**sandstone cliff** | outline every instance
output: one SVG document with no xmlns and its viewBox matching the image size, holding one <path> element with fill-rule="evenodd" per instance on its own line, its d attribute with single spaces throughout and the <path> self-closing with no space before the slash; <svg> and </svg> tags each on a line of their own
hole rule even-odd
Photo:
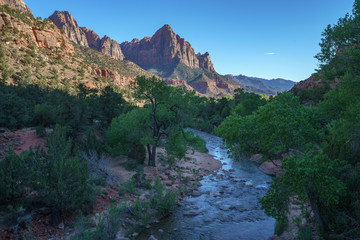
<svg viewBox="0 0 360 240">
<path fill-rule="evenodd" d="M 88 46 L 91 48 L 96 50 L 100 49 L 101 44 L 101 40 L 99 36 L 92 30 L 86 27 L 81 27 L 81 29 L 85 34 Z M 82 45 L 85 46 L 87 45 Z"/>
<path fill-rule="evenodd" d="M 114 40 L 105 35 L 101 40 L 100 45 L 100 51 L 105 54 L 110 56 L 117 60 L 124 60 L 124 56 L 121 49 L 120 44 L 119 44 Z"/>
<path fill-rule="evenodd" d="M 43 48 L 52 48 L 52 47 L 65 49 L 64 50 L 69 53 L 74 53 L 74 49 L 73 44 L 69 41 L 67 37 L 62 34 L 59 29 L 55 27 L 51 22 L 50 26 L 41 28 L 36 26 L 27 24 L 12 16 L 4 12 L 0 12 L 0 31 L 6 26 L 10 31 L 18 31 L 19 37 L 15 40 L 18 44 L 25 45 L 31 45 L 33 41 L 38 47 Z M 41 20 L 35 20 L 39 23 L 37 25 L 45 26 L 48 23 L 45 23 Z"/>
<path fill-rule="evenodd" d="M 101 39 L 94 31 L 85 27 L 79 27 L 77 22 L 69 12 L 65 11 L 60 12 L 56 11 L 49 17 L 59 29 L 63 30 L 70 40 L 74 41 L 74 42 L 83 46 L 90 47 L 98 51 L 100 51 L 109 56 L 117 60 L 123 60 L 124 56 L 120 48 L 120 44 L 113 40 L 107 36 L 105 36 Z"/>
<path fill-rule="evenodd" d="M 210 72 L 214 71 L 209 54 L 205 53 L 204 55 L 196 54 L 190 43 L 186 41 L 174 32 L 169 25 L 165 25 L 157 31 L 152 37 L 146 37 L 141 40 L 135 39 L 130 42 L 125 42 L 121 44 L 121 48 L 124 54 L 126 59 L 134 62 L 145 69 L 162 66 L 174 66 L 181 63 L 191 68 L 201 68 Z"/>
<path fill-rule="evenodd" d="M 91 48 L 111 57 L 116 60 L 129 60 L 157 75 L 166 79 L 169 84 L 177 85 L 179 84 L 188 88 L 192 88 L 201 93 L 211 96 L 219 96 L 232 94 L 234 89 L 240 87 L 230 79 L 220 75 L 215 72 L 209 53 L 202 54 L 196 53 L 190 44 L 174 32 L 169 25 L 165 25 L 161 28 L 151 37 L 146 37 L 141 40 L 135 38 L 130 42 L 125 42 L 120 45 L 115 41 L 105 35 L 102 39 L 92 30 L 85 27 L 79 27 L 75 19 L 67 12 L 60 12 L 56 11 L 50 18 L 58 28 L 63 30 L 69 39 L 82 46 Z M 122 82 L 126 82 L 115 74 L 110 74 L 108 70 L 98 69 L 93 72 L 99 76 L 106 78 L 110 77 L 115 81 Z M 185 85 L 183 81 L 192 83 Z"/>
<path fill-rule="evenodd" d="M 0 5 L 9 5 L 9 7 L 15 9 L 19 10 L 23 12 L 25 12 L 31 15 L 33 15 L 32 11 L 29 9 L 23 0 L 0 0 Z"/>
<path fill-rule="evenodd" d="M 88 46 L 88 43 L 86 35 L 84 31 L 78 26 L 77 22 L 68 11 L 58 12 L 60 11 L 55 11 L 49 18 L 58 28 L 63 30 L 70 40 L 84 46 Z"/>
</svg>

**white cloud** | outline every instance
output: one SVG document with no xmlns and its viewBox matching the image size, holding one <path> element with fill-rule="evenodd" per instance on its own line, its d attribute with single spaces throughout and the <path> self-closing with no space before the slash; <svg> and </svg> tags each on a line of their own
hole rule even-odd
<svg viewBox="0 0 360 240">
<path fill-rule="evenodd" d="M 273 52 L 269 52 L 271 53 L 265 53 L 268 55 L 275 55 L 275 53 Z"/>
</svg>

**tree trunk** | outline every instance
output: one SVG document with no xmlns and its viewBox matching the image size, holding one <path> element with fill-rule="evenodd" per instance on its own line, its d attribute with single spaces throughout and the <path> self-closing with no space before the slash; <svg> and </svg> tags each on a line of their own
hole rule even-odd
<svg viewBox="0 0 360 240">
<path fill-rule="evenodd" d="M 325 227 L 321 214 L 319 210 L 318 205 L 315 199 L 314 199 L 312 191 L 308 189 L 306 189 L 307 194 L 309 198 L 311 207 L 313 211 L 314 215 L 314 217 L 320 229 L 321 233 L 325 233 L 326 229 L 326 225 Z"/>
<path fill-rule="evenodd" d="M 148 166 L 153 166 L 153 167 L 157 166 L 155 164 L 156 150 L 156 146 L 152 146 L 152 147 L 149 145 L 147 145 L 148 155 Z"/>
</svg>

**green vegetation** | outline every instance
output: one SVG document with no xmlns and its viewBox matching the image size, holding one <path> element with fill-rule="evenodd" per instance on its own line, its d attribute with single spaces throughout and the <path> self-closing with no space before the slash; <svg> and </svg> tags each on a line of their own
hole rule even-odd
<svg viewBox="0 0 360 240">
<path fill-rule="evenodd" d="M 214 133 L 214 128 L 219 126 L 225 119 L 233 113 L 237 115 L 244 116 L 248 115 L 257 110 L 259 106 L 265 105 L 267 101 L 262 96 L 252 93 L 248 93 L 241 89 L 236 89 L 233 97 L 223 97 L 219 99 L 212 98 L 208 99 L 203 97 L 198 97 L 194 96 L 191 101 L 191 104 L 198 107 L 192 111 L 195 116 L 195 121 L 191 122 L 190 126 L 197 129 L 211 133 Z"/>
<path fill-rule="evenodd" d="M 132 86 L 134 91 L 134 98 L 141 103 L 145 103 L 145 107 L 132 110 L 126 114 L 114 119 L 107 133 L 108 141 L 113 153 L 125 153 L 129 154 L 135 150 L 141 149 L 139 145 L 146 146 L 148 155 L 148 166 L 155 166 L 156 149 L 166 138 L 166 151 L 170 158 L 182 158 L 186 152 L 186 146 L 190 144 L 194 147 L 200 147 L 200 139 L 185 133 L 184 129 L 190 116 L 187 102 L 193 93 L 187 93 L 179 88 L 175 88 L 167 85 L 162 81 L 154 77 L 150 78 L 143 76 L 136 79 Z"/>
<path fill-rule="evenodd" d="M 284 153 L 290 154 L 282 163 L 283 174 L 273 179 L 270 190 L 261 200 L 262 207 L 267 214 L 277 219 L 277 232 L 281 233 L 287 221 L 286 214 L 289 209 L 289 201 L 294 198 L 302 204 L 305 215 L 308 210 L 307 205 L 310 204 L 313 217 L 308 221 L 315 221 L 321 235 L 326 239 L 356 239 L 360 234 L 360 207 L 359 203 L 360 191 L 358 184 L 360 180 L 360 144 L 360 111 L 360 81 L 358 57 L 360 52 L 359 48 L 360 2 L 356 0 L 354 5 L 353 14 L 349 14 L 339 20 L 337 24 L 328 26 L 324 31 L 321 46 L 321 52 L 316 56 L 321 64 L 317 76 L 324 82 L 323 86 L 309 90 L 298 90 L 294 92 L 298 98 L 289 93 L 280 94 L 265 105 L 260 107 L 250 115 L 244 116 L 239 112 L 235 111 L 215 130 L 234 151 L 243 150 L 252 153 L 261 153 L 269 160 L 278 159 Z M 298 239 L 312 239 L 312 229 L 306 227 L 300 230 Z M 338 81 L 337 87 L 330 88 L 328 83 Z M 302 104 L 313 104 L 319 107 L 306 107 Z"/>
<path fill-rule="evenodd" d="M 336 24 L 325 29 L 321 43 L 321 52 L 316 56 L 320 63 L 320 70 L 313 76 L 322 80 L 322 86 L 309 90 L 297 90 L 266 99 L 261 96 L 238 89 L 233 96 L 219 99 L 207 99 L 181 89 L 169 86 L 131 62 L 114 60 L 94 50 L 76 45 L 76 58 L 70 57 L 76 66 L 68 66 L 60 49 L 52 49 L 57 57 L 43 56 L 47 53 L 32 46 L 18 50 L 5 47 L 2 42 L 11 37 L 9 28 L 4 28 L 0 44 L 0 127 L 15 129 L 35 126 L 38 137 L 47 137 L 47 152 L 40 149 L 26 151 L 17 156 L 11 149 L 0 162 L 0 208 L 6 212 L 3 220 L 9 222 L 9 228 L 16 230 L 21 225 L 28 225 L 31 219 L 27 213 L 42 206 L 49 208 L 54 219 L 78 210 L 86 214 L 93 203 L 98 188 L 110 185 L 115 181 L 106 166 L 107 154 L 130 156 L 124 166 L 137 172 L 132 179 L 120 187 L 121 197 L 131 194 L 135 195 L 145 189 L 151 190 L 147 201 L 136 200 L 131 206 L 114 206 L 102 218 L 94 231 L 87 231 L 88 223 L 84 218 L 79 219 L 80 230 L 75 235 L 74 239 L 112 239 L 120 228 L 119 216 L 127 214 L 133 218 L 136 228 L 146 225 L 152 218 L 165 216 L 175 209 L 177 195 L 166 188 L 157 177 L 153 185 L 146 179 L 142 168 L 147 157 L 149 166 L 156 166 L 157 147 L 164 147 L 169 165 L 184 157 L 189 146 L 198 150 L 206 151 L 204 142 L 185 128 L 191 127 L 221 135 L 232 152 L 262 153 L 265 160 L 275 160 L 287 155 L 282 164 L 283 173 L 272 180 L 270 189 L 260 201 L 265 212 L 277 220 L 276 231 L 278 235 L 286 229 L 290 201 L 295 199 L 302 205 L 303 215 L 307 217 L 309 222 L 316 222 L 320 235 L 326 239 L 357 239 L 360 233 L 360 65 L 358 60 L 360 55 L 360 1 L 356 0 L 352 14 L 347 15 Z M 132 99 L 137 106 L 128 105 L 114 87 L 109 86 L 99 90 L 89 88 L 80 82 L 87 80 L 87 65 L 91 63 L 93 69 L 105 68 L 113 70 L 126 77 L 145 75 L 136 79 L 131 86 Z M 186 75 L 186 80 L 207 81 L 211 73 L 193 71 L 182 65 L 177 65 L 174 72 L 163 68 L 159 74 L 168 74 L 172 78 Z M 25 22 L 33 21 L 42 29 L 48 24 L 47 20 L 43 21 L 0 5 L 0 9 Z M 301 226 L 298 239 L 312 239 L 314 226 Z M 48 59 L 51 66 L 45 75 L 41 75 L 41 68 L 47 65 Z M 13 71 L 7 60 L 9 56 L 17 64 Z M 77 81 L 75 95 L 68 94 L 73 90 L 72 81 Z M 110 84 L 106 78 L 98 77 L 99 83 Z M 61 78 L 65 71 L 72 71 L 74 75 Z M 11 77 L 17 86 L 6 85 Z M 54 133 L 50 137 L 46 128 L 52 128 Z"/>
<path fill-rule="evenodd" d="M 51 91 L 43 90 L 36 86 L 30 85 L 25 85 L 21 87 L 0 85 L 0 126 L 10 128 L 18 128 L 35 126 L 39 125 L 45 127 L 54 126 L 57 124 L 67 126 L 67 131 L 69 136 L 75 137 L 85 132 L 90 127 L 105 129 L 110 124 L 111 119 L 121 114 L 124 110 L 126 105 L 121 95 L 109 87 L 107 87 L 98 94 L 97 91 L 92 91 L 82 85 L 78 86 L 81 93 L 77 96 L 72 96 L 65 92 L 57 90 Z"/>
<path fill-rule="evenodd" d="M 57 126 L 54 131 L 53 136 L 48 139 L 48 149 L 47 154 L 39 149 L 34 152 L 32 149 L 24 152 L 19 156 L 12 152 L 3 159 L 0 163 L 0 202 L 5 205 L 18 206 L 25 206 L 31 209 L 33 205 L 42 204 L 48 207 L 53 214 L 66 214 L 75 210 L 88 210 L 92 203 L 93 199 L 93 186 L 90 184 L 87 163 L 73 147 L 70 139 L 66 139 L 64 127 Z"/>
</svg>

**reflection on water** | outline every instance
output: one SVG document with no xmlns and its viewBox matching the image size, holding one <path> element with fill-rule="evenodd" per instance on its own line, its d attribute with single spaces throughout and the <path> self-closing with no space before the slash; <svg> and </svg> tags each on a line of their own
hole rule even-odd
<svg viewBox="0 0 360 240">
<path fill-rule="evenodd" d="M 249 240 L 257 240 L 266 239 L 273 235 L 275 220 L 265 215 L 258 201 L 266 192 L 268 188 L 267 182 L 270 181 L 270 177 L 264 174 L 251 162 L 247 159 L 242 159 L 235 161 L 228 157 L 227 150 L 222 144 L 222 139 L 213 135 L 194 130 L 195 134 L 201 136 L 207 143 L 208 152 L 216 157 L 215 158 L 226 164 L 222 168 L 217 175 L 211 175 L 206 177 L 201 181 L 202 185 L 198 190 L 203 194 L 199 197 L 190 197 L 185 200 L 183 206 L 179 207 L 173 214 L 144 232 L 137 239 L 141 240 L 148 239 L 151 234 L 160 240 L 177 239 L 232 240 L 240 239 Z M 233 169 L 236 171 L 227 171 Z"/>
</svg>

